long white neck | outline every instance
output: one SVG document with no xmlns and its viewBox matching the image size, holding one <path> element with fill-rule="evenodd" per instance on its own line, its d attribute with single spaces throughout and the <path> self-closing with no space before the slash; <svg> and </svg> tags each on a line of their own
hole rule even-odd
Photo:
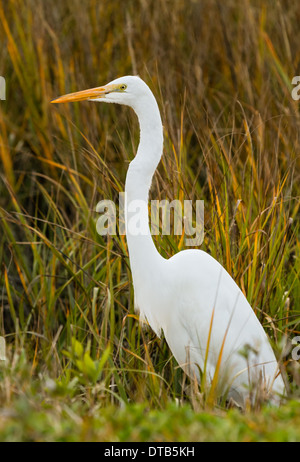
<svg viewBox="0 0 300 462">
<path fill-rule="evenodd" d="M 139 273 L 152 272 L 155 268 L 158 261 L 163 259 L 155 247 L 151 234 L 149 226 L 148 199 L 149 190 L 151 186 L 152 177 L 161 158 L 163 147 L 163 129 L 159 109 L 156 100 L 149 89 L 149 93 L 142 97 L 133 108 L 137 115 L 140 127 L 140 141 L 137 153 L 135 159 L 130 163 L 127 174 L 125 186 L 126 200 L 125 213 L 127 241 L 133 278 Z"/>
</svg>

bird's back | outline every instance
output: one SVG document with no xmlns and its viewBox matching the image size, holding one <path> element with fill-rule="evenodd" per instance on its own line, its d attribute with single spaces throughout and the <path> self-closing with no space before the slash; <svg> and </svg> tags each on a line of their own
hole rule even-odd
<svg viewBox="0 0 300 462">
<path fill-rule="evenodd" d="M 280 375 L 277 379 L 278 367 L 274 353 L 264 330 L 244 295 L 232 278 L 218 262 L 205 252 L 191 249 L 178 253 L 170 259 L 165 261 L 166 270 L 162 272 L 170 279 L 164 283 L 172 288 L 172 293 L 168 292 L 167 298 L 162 296 L 164 306 L 160 309 L 169 315 L 162 326 L 167 341 L 177 361 L 182 365 L 189 375 L 195 374 L 199 380 L 199 366 L 203 372 L 205 364 L 207 380 L 211 381 L 217 372 L 219 387 L 224 392 L 227 387 L 244 396 L 248 393 L 249 386 L 263 383 L 269 388 L 279 393 L 284 393 L 284 385 Z"/>
</svg>

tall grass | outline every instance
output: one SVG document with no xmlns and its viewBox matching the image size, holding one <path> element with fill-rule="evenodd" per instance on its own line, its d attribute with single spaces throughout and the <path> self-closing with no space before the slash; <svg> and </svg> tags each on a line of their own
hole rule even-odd
<svg viewBox="0 0 300 462">
<path fill-rule="evenodd" d="M 163 159 L 154 178 L 151 197 L 159 199 L 205 199 L 205 237 L 202 248 L 222 263 L 244 292 L 279 353 L 284 338 L 291 339 L 299 333 L 300 311 L 299 256 L 299 177 L 300 127 L 299 104 L 291 98 L 291 78 L 300 72 L 298 0 L 284 4 L 269 0 L 226 1 L 126 1 L 67 0 L 56 2 L 10 0 L 0 3 L 0 38 L 3 50 L 0 60 L 0 74 L 6 77 L 7 90 L 6 101 L 0 101 L 1 209 L 1 276 L 0 335 L 6 338 L 9 368 L 6 372 L 6 385 L 0 382 L 0 402 L 8 403 L 10 394 L 19 394 L 27 381 L 18 372 L 21 361 L 30 378 L 48 377 L 58 394 L 75 395 L 101 406 L 139 401 L 163 408 L 169 400 L 183 399 L 187 381 L 164 342 L 147 329 L 141 329 L 133 305 L 133 291 L 125 238 L 121 235 L 107 239 L 96 234 L 96 203 L 102 199 L 116 200 L 123 189 L 128 162 L 134 157 L 138 141 L 138 128 L 134 114 L 127 108 L 85 103 L 52 107 L 48 101 L 61 94 L 103 84 L 118 76 L 137 73 L 149 84 L 157 98 L 163 118 L 165 142 Z M 183 248 L 184 240 L 179 236 L 155 236 L 156 244 L 164 256 L 170 256 Z M 291 394 L 296 385 L 295 364 L 289 355 L 283 359 Z M 195 404 L 199 398 L 192 383 L 191 402 Z M 21 388 L 12 386 L 14 374 Z"/>
</svg>

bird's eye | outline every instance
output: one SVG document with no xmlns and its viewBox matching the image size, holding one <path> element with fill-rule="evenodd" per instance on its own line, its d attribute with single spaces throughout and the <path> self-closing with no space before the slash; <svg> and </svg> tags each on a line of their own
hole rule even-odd
<svg viewBox="0 0 300 462">
<path fill-rule="evenodd" d="M 123 91 L 127 88 L 127 85 L 125 84 L 121 84 L 120 86 L 120 90 L 124 90 Z"/>
</svg>

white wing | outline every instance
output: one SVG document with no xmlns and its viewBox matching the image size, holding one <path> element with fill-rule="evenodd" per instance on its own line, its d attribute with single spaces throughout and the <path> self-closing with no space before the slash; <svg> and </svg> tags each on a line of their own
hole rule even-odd
<svg viewBox="0 0 300 462">
<path fill-rule="evenodd" d="M 220 357 L 221 363 L 218 375 L 218 384 L 220 388 L 230 388 L 237 391 L 240 395 L 244 396 L 248 393 L 249 385 L 254 384 L 263 379 L 267 387 L 279 393 L 284 393 L 284 385 L 280 375 L 277 379 L 278 367 L 276 359 L 266 334 L 255 314 L 242 292 L 232 278 L 220 264 L 205 252 L 198 250 L 187 250 L 177 254 L 163 264 L 167 266 L 161 274 L 168 274 L 168 280 L 160 280 L 161 303 L 156 300 L 156 306 L 160 305 L 160 317 L 167 342 L 177 361 L 186 371 L 191 376 L 195 374 L 199 380 L 199 366 L 203 372 L 205 363 L 207 379 L 212 380 Z"/>
</svg>

